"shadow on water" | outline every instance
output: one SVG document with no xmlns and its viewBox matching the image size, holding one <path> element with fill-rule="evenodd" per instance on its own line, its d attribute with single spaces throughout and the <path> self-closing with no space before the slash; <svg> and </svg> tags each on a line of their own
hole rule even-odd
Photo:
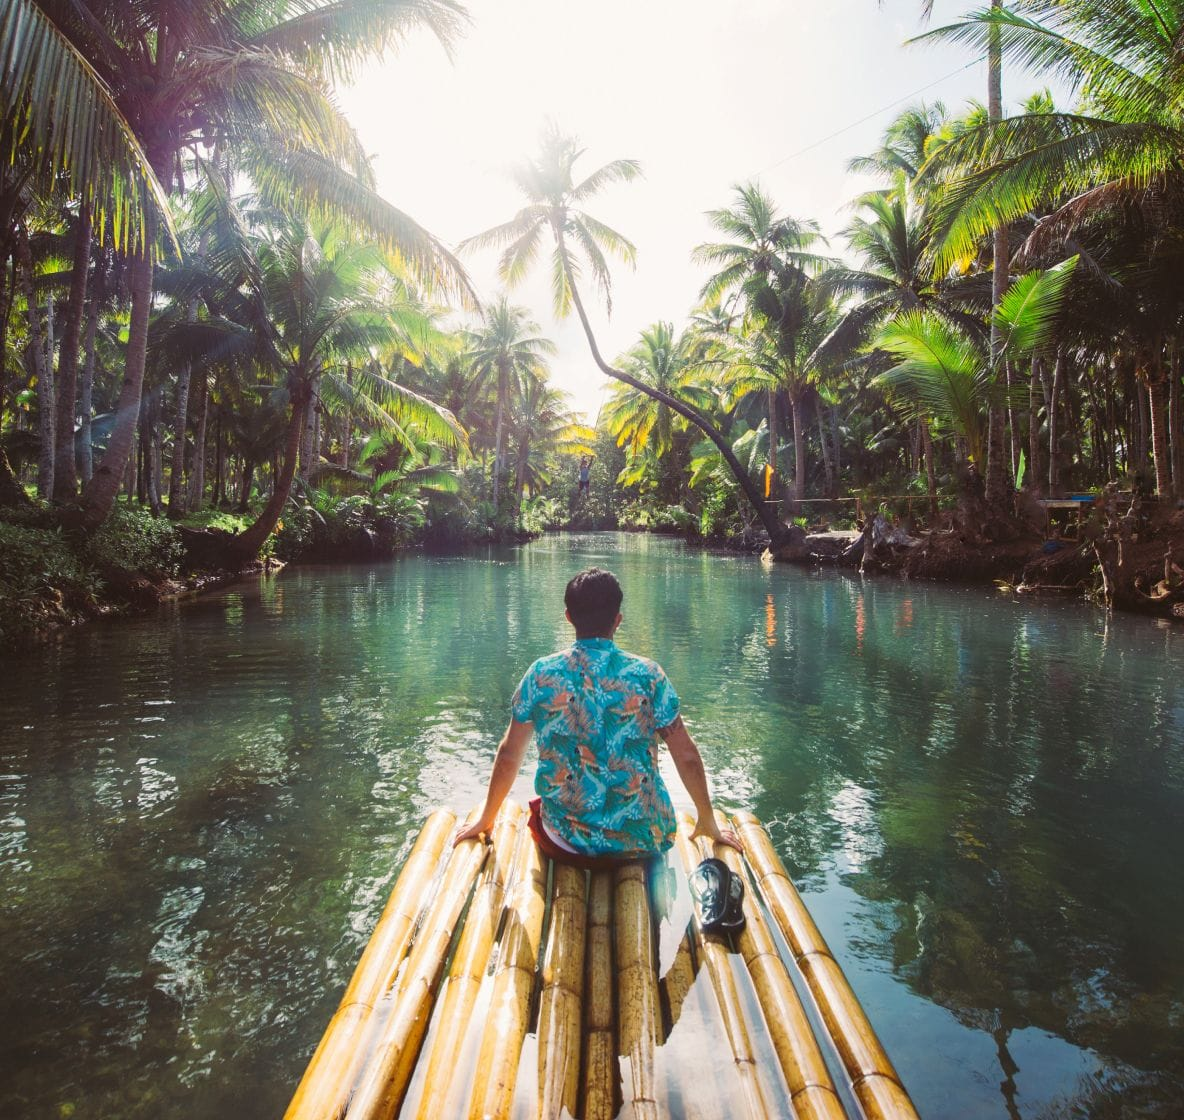
<svg viewBox="0 0 1184 1120">
<path fill-rule="evenodd" d="M 762 568 L 750 559 L 708 556 L 656 538 L 591 534 L 550 537 L 521 548 L 405 558 L 391 565 L 287 571 L 133 623 L 89 629 L 0 665 L 0 887 L 2 1111 L 5 1115 L 150 1117 L 183 1105 L 186 1117 L 279 1115 L 353 967 L 418 824 L 437 803 L 465 808 L 479 799 L 513 686 L 531 659 L 568 641 L 560 600 L 567 577 L 591 562 L 613 567 L 626 585 L 621 645 L 661 661 L 679 691 L 721 800 L 763 818 L 925 1116 L 1044 1117 L 1176 1116 L 1184 1088 L 1184 877 L 1184 679 L 1184 633 L 1063 604 L 1019 604 L 993 594 Z"/>
</svg>

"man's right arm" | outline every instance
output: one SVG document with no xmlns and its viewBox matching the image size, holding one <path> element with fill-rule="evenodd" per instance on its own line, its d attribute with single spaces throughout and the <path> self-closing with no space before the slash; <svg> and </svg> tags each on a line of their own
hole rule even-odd
<svg viewBox="0 0 1184 1120">
<path fill-rule="evenodd" d="M 743 851 L 743 844 L 732 830 L 719 828 L 715 818 L 703 762 L 697 746 L 679 714 L 669 726 L 659 729 L 659 733 L 665 741 L 678 774 L 695 806 L 697 821 L 693 836 L 707 836 L 716 841 Z"/>
<path fill-rule="evenodd" d="M 460 832 L 454 841 L 454 845 L 490 832 L 499 809 L 513 785 L 519 771 L 533 731 L 533 723 L 512 719 L 497 749 L 486 799 L 481 815 L 474 823 Z"/>
</svg>

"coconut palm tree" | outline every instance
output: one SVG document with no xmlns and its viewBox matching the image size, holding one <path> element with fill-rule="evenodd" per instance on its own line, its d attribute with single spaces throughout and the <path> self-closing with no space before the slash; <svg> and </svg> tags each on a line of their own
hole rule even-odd
<svg viewBox="0 0 1184 1120">
<path fill-rule="evenodd" d="M 948 425 L 966 444 L 968 459 L 979 471 L 988 453 L 990 411 L 1005 403 L 1006 390 L 995 375 L 989 340 L 955 326 L 931 310 L 914 309 L 897 316 L 880 332 L 875 345 L 891 354 L 896 364 L 874 381 L 912 409 L 913 413 L 925 419 L 933 416 Z M 1016 282 L 993 313 L 993 323 L 1002 342 L 1004 359 L 1017 361 L 1029 358 L 1049 341 L 1077 260 L 1072 258 L 1048 270 L 1029 273 Z"/>
<path fill-rule="evenodd" d="M 501 478 L 504 471 L 504 427 L 511 389 L 521 395 L 530 380 L 541 381 L 545 379 L 545 357 L 556 352 L 553 342 L 537 334 L 539 326 L 529 318 L 527 309 L 510 305 L 504 295 L 485 309 L 483 325 L 470 335 L 468 358 L 475 383 L 479 385 L 491 380 L 496 383 L 496 402 L 493 474 L 493 500 L 496 507 L 499 499 Z"/>
<path fill-rule="evenodd" d="M 58 97 L 29 99 L 47 134 L 68 128 L 71 99 L 80 94 L 51 69 L 64 39 L 106 85 L 122 134 L 135 138 L 164 193 L 181 184 L 184 155 L 217 148 L 232 151 L 267 200 L 345 215 L 395 246 L 424 280 L 466 290 L 463 270 L 444 248 L 405 215 L 377 196 L 365 152 L 329 94 L 328 79 L 348 74 L 358 61 L 399 41 L 412 26 L 426 25 L 447 43 L 455 35 L 464 11 L 452 0 L 317 0 L 296 6 L 253 6 L 222 0 L 199 0 L 188 3 L 131 4 L 115 3 L 36 5 L 52 19 L 54 35 L 42 34 L 27 70 L 33 76 L 10 84 L 19 93 L 56 86 Z M 85 530 L 96 527 L 110 511 L 134 437 L 143 380 L 153 287 L 157 214 L 149 211 L 132 247 L 131 312 L 126 373 L 106 454 L 84 490 L 79 521 Z M 55 154 L 46 149 L 42 161 L 52 164 Z"/>
<path fill-rule="evenodd" d="M 995 7 L 928 34 L 945 40 L 976 45 L 995 40 L 1004 54 L 1037 73 L 1053 75 L 1083 96 L 1083 107 L 1074 113 L 1032 112 L 971 130 L 937 154 L 927 174 L 942 187 L 942 259 L 953 256 L 991 223 L 1043 212 L 1020 252 L 1030 255 L 1063 244 L 1101 215 L 1137 211 L 1146 224 L 1170 232 L 1184 198 L 1184 176 L 1180 171 L 1184 145 L 1178 93 L 1184 70 L 1177 44 L 1184 33 L 1184 6 L 1174 2 L 1149 6 L 1136 0 L 1045 0 L 1016 11 Z M 1170 490 L 1166 432 L 1165 379 L 1151 339 L 1143 339 L 1139 347 L 1150 406 L 1153 454 L 1158 489 Z"/>
<path fill-rule="evenodd" d="M 558 318 L 576 310 L 596 364 L 604 374 L 652 396 L 697 426 L 719 449 L 773 541 L 784 535 L 784 527 L 766 501 L 720 431 L 694 406 L 644 384 L 631 375 L 607 363 L 601 354 L 577 285 L 586 268 L 591 272 L 593 281 L 611 311 L 611 279 L 605 253 L 615 255 L 629 264 L 635 260 L 635 248 L 625 237 L 599 221 L 581 207 L 610 183 L 635 179 L 641 168 L 634 160 L 613 160 L 576 182 L 573 167 L 583 152 L 574 138 L 565 136 L 551 123 L 544 132 L 539 156 L 516 169 L 512 176 L 528 202 L 513 219 L 462 242 L 462 248 L 504 247 L 498 270 L 506 284 L 518 283 L 537 262 L 545 237 L 552 238 L 551 268 L 553 307 Z"/>
<path fill-rule="evenodd" d="M 596 432 L 580 422 L 576 414 L 571 411 L 567 395 L 539 380 L 531 378 L 524 383 L 521 391 L 512 398 L 508 424 L 510 435 L 516 444 L 514 488 L 516 500 L 520 500 L 525 491 L 536 493 L 553 480 L 551 465 L 558 456 L 571 456 L 588 453 Z"/>
<path fill-rule="evenodd" d="M 624 384 L 616 386 L 601 412 L 601 418 L 619 445 L 626 448 L 626 468 L 618 480 L 625 485 L 636 484 L 640 479 L 652 457 L 661 462 L 673 449 L 676 427 L 685 428 L 687 422 L 662 401 L 654 396 Z M 671 322 L 659 322 L 643 330 L 638 342 L 616 362 L 638 380 L 666 396 L 686 401 L 705 413 L 715 402 L 715 394 L 703 385 L 703 367 L 695 361 L 696 338 L 687 331 L 675 338 Z"/>
<path fill-rule="evenodd" d="M 780 373 L 794 372 L 788 377 L 758 375 L 768 392 L 768 450 L 770 467 L 777 472 L 779 446 L 778 401 L 781 391 L 788 388 L 794 428 L 795 448 L 795 502 L 804 496 L 804 448 L 802 419 L 798 407 L 802 397 L 802 386 L 795 377 L 804 353 L 800 335 L 807 316 L 817 325 L 810 312 L 820 310 L 820 305 L 805 293 L 808 278 L 823 271 L 831 262 L 812 250 L 825 243 L 815 222 L 797 220 L 779 213 L 771 198 L 756 184 L 736 185 L 734 205 L 708 212 L 709 223 L 729 240 L 702 244 L 693 251 L 693 260 L 718 267 L 703 287 L 701 298 L 709 301 L 728 299 L 741 303 L 751 328 L 769 333 L 769 345 L 758 344 L 763 359 L 752 363 L 754 369 L 763 369 L 762 360 L 778 352 Z M 754 391 L 758 382 L 749 380 L 746 391 Z M 810 349 L 822 342 L 822 336 L 814 337 Z"/>
<path fill-rule="evenodd" d="M 465 435 L 451 414 L 426 398 L 393 380 L 372 356 L 377 352 L 415 354 L 431 327 L 430 320 L 389 269 L 378 246 L 349 241 L 331 228 L 316 230 L 301 221 L 290 220 L 258 243 L 257 254 L 260 291 L 266 313 L 264 344 L 270 353 L 267 365 L 276 376 L 274 393 L 287 399 L 288 417 L 281 468 L 269 499 L 257 520 L 235 539 L 230 551 L 242 559 L 252 559 L 274 528 L 291 491 L 310 408 L 318 401 L 329 410 L 347 411 L 363 423 L 413 444 L 407 423 L 415 424 L 418 436 L 452 447 L 462 444 Z"/>
</svg>

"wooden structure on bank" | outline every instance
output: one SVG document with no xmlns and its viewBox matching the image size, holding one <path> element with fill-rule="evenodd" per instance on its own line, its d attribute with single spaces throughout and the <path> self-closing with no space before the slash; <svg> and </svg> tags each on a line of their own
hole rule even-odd
<svg viewBox="0 0 1184 1120">
<path fill-rule="evenodd" d="M 690 1120 L 859 1117 L 915 1120 L 917 1113 L 873 1029 L 756 817 L 739 813 L 730 821 L 745 842 L 745 854 L 691 840 L 690 818 L 682 818 L 671 866 L 656 861 L 589 873 L 540 858 L 519 805 L 506 803 L 487 846 L 475 840 L 451 847 L 458 820 L 445 809 L 432 814 L 420 832 L 358 966 L 290 1104 L 285 1120 L 430 1120 L 528 1117 L 534 1120 L 686 1117 Z M 746 877 L 746 930 L 733 940 L 701 935 L 691 918 L 685 874 L 709 853 L 718 855 Z"/>
</svg>

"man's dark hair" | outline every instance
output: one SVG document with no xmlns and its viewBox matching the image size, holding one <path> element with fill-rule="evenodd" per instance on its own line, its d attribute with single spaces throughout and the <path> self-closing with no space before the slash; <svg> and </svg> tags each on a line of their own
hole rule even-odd
<svg viewBox="0 0 1184 1120">
<path fill-rule="evenodd" d="M 622 590 L 616 576 L 609 571 L 593 567 L 579 573 L 569 581 L 566 587 L 564 600 L 578 637 L 607 636 L 619 612 L 623 598 Z"/>
</svg>

